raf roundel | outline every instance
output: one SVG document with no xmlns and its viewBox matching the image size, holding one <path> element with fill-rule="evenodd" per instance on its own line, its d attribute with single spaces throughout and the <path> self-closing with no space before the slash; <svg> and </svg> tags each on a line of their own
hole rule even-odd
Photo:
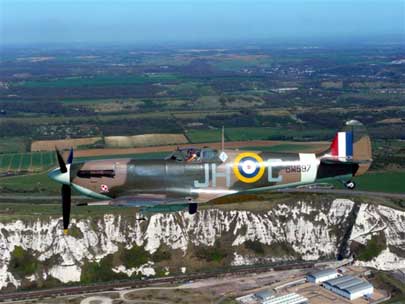
<svg viewBox="0 0 405 304">
<path fill-rule="evenodd" d="M 253 183 L 259 180 L 263 175 L 265 171 L 265 167 L 262 159 L 257 153 L 245 152 L 247 153 L 242 153 L 237 156 L 235 160 L 233 170 L 236 177 L 241 181 L 247 183 Z"/>
</svg>

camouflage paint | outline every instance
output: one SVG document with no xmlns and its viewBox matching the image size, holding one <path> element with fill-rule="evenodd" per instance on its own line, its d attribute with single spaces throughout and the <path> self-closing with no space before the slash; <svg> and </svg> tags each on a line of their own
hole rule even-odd
<svg viewBox="0 0 405 304">
<path fill-rule="evenodd" d="M 90 161 L 79 164 L 72 164 L 69 171 L 72 187 L 86 195 L 99 199 L 110 200 L 113 205 L 151 206 L 166 204 L 197 202 L 206 202 L 215 198 L 240 192 L 269 190 L 314 183 L 318 180 L 326 178 L 345 178 L 362 174 L 367 171 L 371 163 L 371 143 L 363 125 L 355 121 L 346 122 L 346 128 L 353 132 L 353 157 L 345 160 L 333 158 L 328 150 L 317 155 L 313 153 L 295 153 L 289 154 L 254 151 L 249 152 L 232 150 L 225 150 L 227 158 L 224 162 L 219 157 L 209 160 L 178 161 L 174 159 L 150 160 L 116 159 Z"/>
</svg>

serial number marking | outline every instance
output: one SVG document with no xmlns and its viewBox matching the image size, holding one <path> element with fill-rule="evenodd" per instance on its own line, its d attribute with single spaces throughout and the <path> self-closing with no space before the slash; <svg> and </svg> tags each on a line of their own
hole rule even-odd
<svg viewBox="0 0 405 304">
<path fill-rule="evenodd" d="M 309 164 L 305 165 L 295 165 L 286 167 L 285 171 L 287 172 L 285 173 L 301 173 L 301 172 L 305 173 L 310 171 L 311 167 L 311 165 Z"/>
</svg>

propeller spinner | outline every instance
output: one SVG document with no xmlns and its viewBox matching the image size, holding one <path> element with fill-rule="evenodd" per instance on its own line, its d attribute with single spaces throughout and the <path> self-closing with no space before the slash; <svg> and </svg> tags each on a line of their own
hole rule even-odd
<svg viewBox="0 0 405 304">
<path fill-rule="evenodd" d="M 68 233 L 68 229 L 70 220 L 71 200 L 70 175 L 70 166 L 73 161 L 73 149 L 71 149 L 66 164 L 59 150 L 56 148 L 56 153 L 59 167 L 51 171 L 48 175 L 51 179 L 62 184 L 61 191 L 62 204 L 63 224 L 64 234 L 66 235 Z"/>
</svg>

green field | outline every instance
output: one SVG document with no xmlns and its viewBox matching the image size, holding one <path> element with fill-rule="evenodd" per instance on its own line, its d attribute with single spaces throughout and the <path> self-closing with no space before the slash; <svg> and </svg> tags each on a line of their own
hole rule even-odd
<svg viewBox="0 0 405 304">
<path fill-rule="evenodd" d="M 76 157 L 73 162 L 79 162 L 92 160 L 113 159 L 125 158 L 140 159 L 162 159 L 166 157 L 171 153 L 169 152 L 153 152 L 155 153 L 137 154 L 126 154 L 106 155 L 99 156 L 81 157 Z"/>
<path fill-rule="evenodd" d="M 2 154 L 4 155 L 0 155 L 0 170 L 7 170 L 9 168 L 11 160 L 13 155 L 11 154 Z"/>
<path fill-rule="evenodd" d="M 32 155 L 32 167 L 34 168 L 38 168 L 42 167 L 42 152 L 33 152 L 31 153 Z"/>
<path fill-rule="evenodd" d="M 292 130 L 284 128 L 269 128 L 254 127 L 250 128 L 227 128 L 225 131 L 225 136 L 227 140 L 232 141 L 264 140 L 277 140 L 286 139 L 293 140 L 291 139 L 307 140 L 309 139 L 313 140 L 326 139 L 332 138 L 336 130 L 319 129 L 311 130 Z M 191 130 L 186 133 L 186 135 L 192 143 L 211 142 L 219 142 L 221 138 L 221 132 L 220 128 L 215 130 Z"/>
<path fill-rule="evenodd" d="M 191 130 L 185 133 L 186 137 L 188 138 L 191 143 L 195 143 L 214 142 L 220 142 L 221 140 L 221 130 L 217 129 L 218 130 Z"/>
<path fill-rule="evenodd" d="M 10 165 L 10 169 L 14 171 L 15 170 L 19 170 L 22 157 L 23 157 L 23 154 L 14 154 L 11 161 Z"/>
<path fill-rule="evenodd" d="M 405 172 L 382 172 L 380 173 L 368 173 L 362 176 L 354 178 L 357 184 L 357 189 L 360 190 L 380 192 L 386 192 L 405 193 Z"/>
<path fill-rule="evenodd" d="M 27 141 L 25 138 L 21 137 L 12 137 L 8 138 L 0 138 L 0 153 L 6 153 L 25 152 L 26 150 L 27 145 Z"/>
<path fill-rule="evenodd" d="M 259 140 L 287 139 L 318 139 L 328 137 L 332 139 L 333 135 L 336 130 L 318 130 L 320 129 L 312 130 L 292 130 L 284 128 L 264 128 L 256 127 L 254 128 L 232 128 L 226 129 L 226 136 L 229 140 L 234 141 Z"/>
<path fill-rule="evenodd" d="M 22 157 L 20 170 L 28 170 L 31 166 L 31 159 L 33 157 L 29 154 L 24 154 Z"/>
<path fill-rule="evenodd" d="M 258 151 L 279 152 L 295 152 L 310 151 L 314 151 L 318 147 L 317 145 L 305 144 L 278 144 L 280 145 L 268 146 L 256 146 L 258 147 L 253 146 L 241 147 L 240 150 L 251 151 Z"/>
<path fill-rule="evenodd" d="M 50 194 L 54 194 L 59 193 L 60 189 L 60 184 L 57 183 L 50 180 L 46 173 L 42 173 L 40 174 L 36 174 L 20 176 L 4 177 L 1 178 L 1 186 L 7 188 L 8 191 L 15 192 L 31 192 L 37 194 L 44 194 L 42 193 Z"/>
<path fill-rule="evenodd" d="M 55 152 L 28 152 L 26 153 L 16 153 L 0 154 L 0 172 L 9 171 L 28 171 L 37 172 L 45 170 L 52 166 L 56 163 Z"/>
<path fill-rule="evenodd" d="M 129 76 L 110 76 L 80 77 L 73 77 L 59 78 L 51 80 L 41 81 L 23 81 L 18 83 L 17 86 L 20 86 L 30 88 L 44 88 L 48 87 L 53 88 L 77 87 L 106 86 L 119 86 L 150 83 L 155 83 L 169 81 L 169 82 L 177 79 L 177 76 L 172 74 L 147 74 L 149 75 Z"/>
</svg>

